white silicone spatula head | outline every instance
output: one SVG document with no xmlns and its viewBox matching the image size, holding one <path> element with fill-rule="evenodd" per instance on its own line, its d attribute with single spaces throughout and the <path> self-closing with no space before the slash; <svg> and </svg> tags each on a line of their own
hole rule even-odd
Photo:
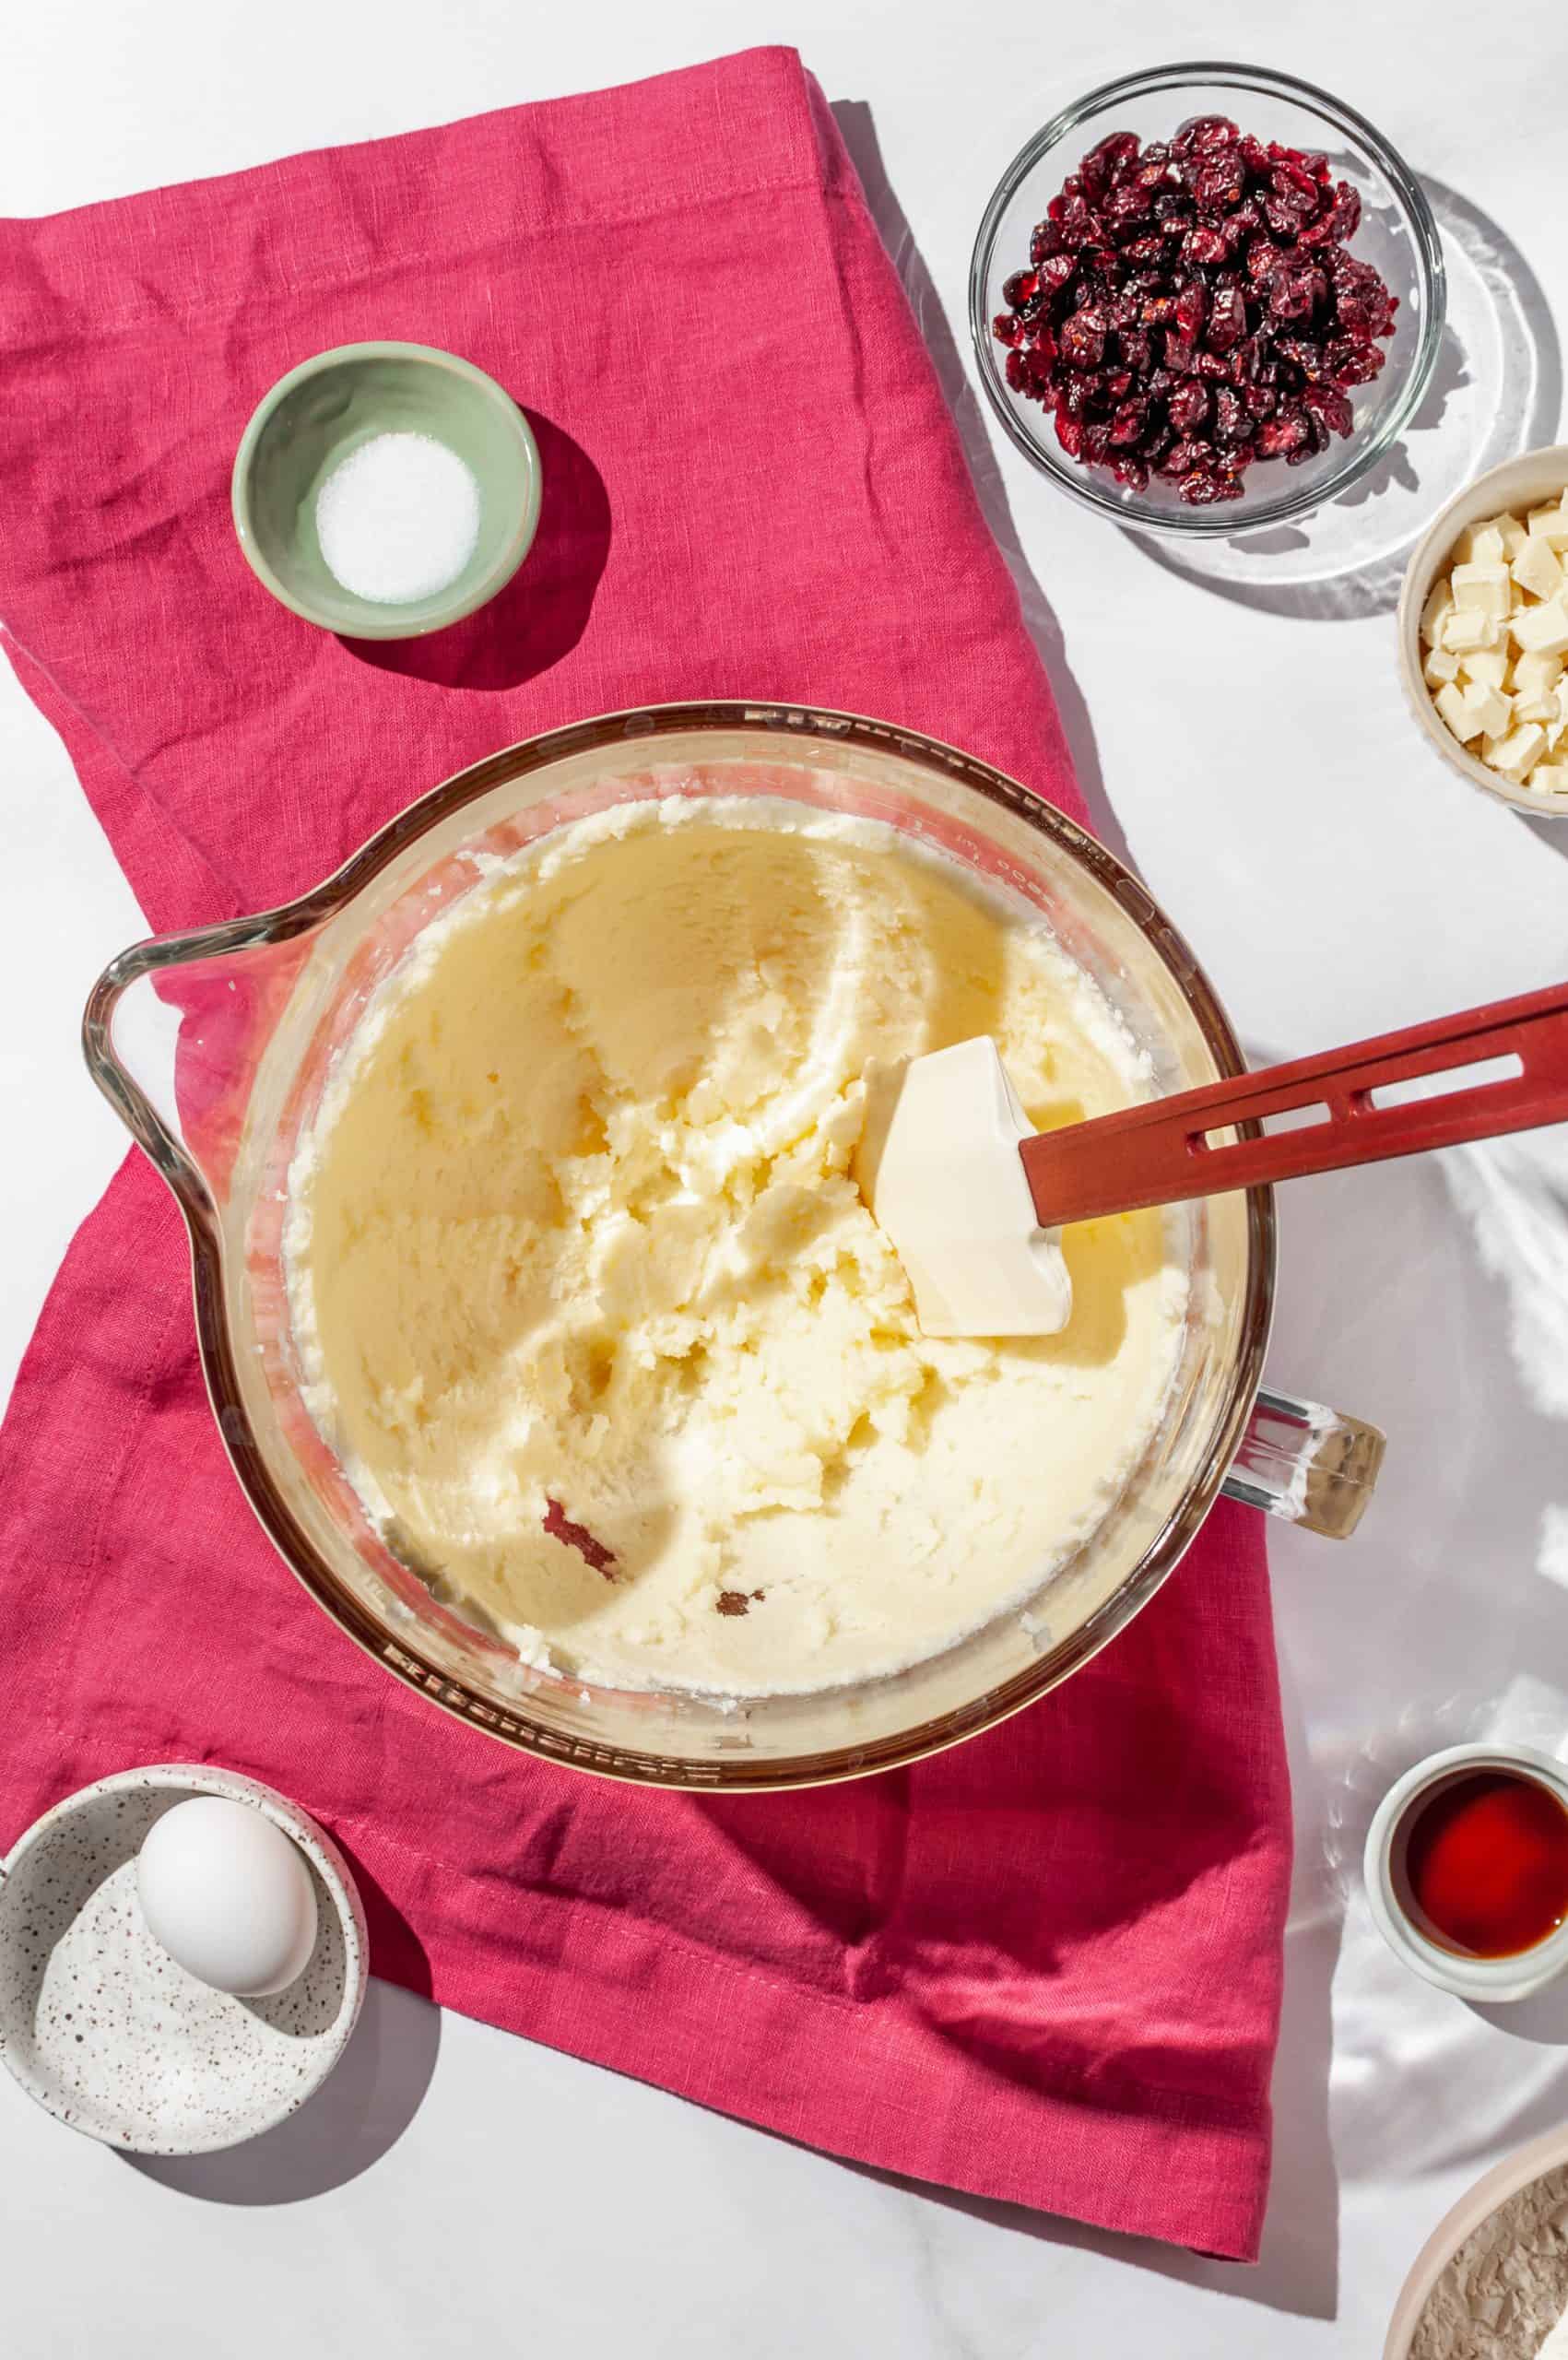
<svg viewBox="0 0 1568 2360">
<path fill-rule="evenodd" d="M 1129 1107 L 1032 1137 L 992 1040 L 983 1036 L 914 1060 L 903 1070 L 878 1160 L 863 1154 L 862 1186 L 911 1277 L 922 1327 L 930 1334 L 1002 1336 L 1056 1332 L 1067 1320 L 1072 1294 L 1056 1241 L 1058 1227 L 1568 1121 L 1568 983 Z M 1265 1119 L 1308 1108 L 1314 1119 L 1284 1132 L 1261 1132 Z"/>
<path fill-rule="evenodd" d="M 910 1278 L 922 1331 L 932 1336 L 1020 1336 L 1059 1333 L 1073 1307 L 1070 1280 L 1054 1232 L 1040 1229 L 1018 1149 L 1031 1130 L 992 1038 L 984 1035 L 912 1060 L 902 1073 L 876 1167 L 867 1183 L 867 1201 Z"/>
</svg>

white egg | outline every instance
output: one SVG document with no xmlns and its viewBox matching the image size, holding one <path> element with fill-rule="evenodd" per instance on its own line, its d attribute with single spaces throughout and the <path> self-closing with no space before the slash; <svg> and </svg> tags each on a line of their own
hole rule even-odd
<svg viewBox="0 0 1568 2360">
<path fill-rule="evenodd" d="M 152 1935 L 180 1965 L 212 1988 L 238 1996 L 259 1997 L 277 1993 L 297 1979 L 310 1959 L 317 1933 L 317 1901 L 311 1873 L 301 1850 L 259 1808 L 223 1797 L 200 1796 L 174 1806 L 153 1824 L 137 1858 L 137 1888 L 143 1913 Z"/>
</svg>

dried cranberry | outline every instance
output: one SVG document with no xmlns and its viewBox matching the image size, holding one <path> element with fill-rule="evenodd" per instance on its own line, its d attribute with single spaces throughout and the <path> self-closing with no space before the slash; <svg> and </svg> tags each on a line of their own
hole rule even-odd
<svg viewBox="0 0 1568 2360">
<path fill-rule="evenodd" d="M 1275 348 L 1281 360 L 1293 363 L 1307 382 L 1316 382 L 1324 373 L 1324 358 L 1322 347 L 1313 339 L 1294 336 L 1278 337 Z"/>
<path fill-rule="evenodd" d="M 1189 379 L 1177 385 L 1170 398 L 1168 408 L 1171 422 L 1183 436 L 1192 436 L 1208 422 L 1211 399 L 1208 387 L 1198 380 Z"/>
<path fill-rule="evenodd" d="M 1003 313 L 996 315 L 992 324 L 994 336 L 1004 345 L 1016 346 L 1023 338 L 1026 323 L 1014 313 Z"/>
<path fill-rule="evenodd" d="M 1178 477 L 1185 475 L 1193 469 L 1206 467 L 1214 459 L 1213 446 L 1208 441 L 1200 439 L 1184 439 L 1176 443 L 1167 454 L 1161 470 L 1162 474 Z"/>
<path fill-rule="evenodd" d="M 1181 333 L 1187 337 L 1196 337 L 1202 330 L 1208 315 L 1208 289 L 1201 280 L 1194 278 L 1182 288 L 1175 300 L 1174 322 Z"/>
<path fill-rule="evenodd" d="M 1280 196 L 1297 198 L 1303 204 L 1308 217 L 1318 209 L 1320 188 L 1315 177 L 1295 159 L 1288 157 L 1274 164 L 1269 175 L 1270 183 L 1275 193 Z"/>
<path fill-rule="evenodd" d="M 1208 343 L 1214 352 L 1227 351 L 1245 335 L 1247 324 L 1244 300 L 1238 287 L 1230 286 L 1218 289 L 1211 306 L 1208 330 Z"/>
<path fill-rule="evenodd" d="M 1008 352 L 1004 372 L 1007 383 L 1014 390 L 1021 394 L 1027 394 L 1032 390 L 1032 379 L 1024 355 L 1020 350 L 1014 349 Z"/>
<path fill-rule="evenodd" d="M 1036 226 L 1032 234 L 1030 248 L 1030 265 L 1036 269 L 1048 257 L 1061 252 L 1059 232 L 1055 222 L 1048 218 Z"/>
<path fill-rule="evenodd" d="M 1149 467 L 1146 461 L 1132 455 L 1119 455 L 1112 462 L 1112 472 L 1115 478 L 1128 488 L 1139 492 L 1147 489 L 1149 479 Z"/>
<path fill-rule="evenodd" d="M 1058 341 L 1061 354 L 1070 366 L 1080 369 L 1097 368 L 1103 356 L 1107 325 L 1102 314 L 1091 305 L 1085 305 L 1061 324 Z"/>
<path fill-rule="evenodd" d="M 1266 286 L 1280 258 L 1283 250 L 1267 239 L 1260 237 L 1254 240 L 1247 251 L 1245 266 L 1249 277 L 1258 286 Z"/>
<path fill-rule="evenodd" d="M 1255 448 L 1260 457 L 1266 458 L 1291 454 L 1305 444 L 1308 438 L 1308 430 L 1304 416 L 1298 411 L 1264 420 L 1257 428 L 1255 438 Z"/>
<path fill-rule="evenodd" d="M 1278 404 L 1278 395 L 1271 386 L 1254 382 L 1247 384 L 1242 391 L 1250 416 L 1256 420 L 1267 419 L 1273 415 Z"/>
<path fill-rule="evenodd" d="M 1272 194 L 1262 199 L 1262 209 L 1267 225 L 1278 239 L 1288 243 L 1295 242 L 1305 217 L 1299 204 Z"/>
<path fill-rule="evenodd" d="M 1005 301 L 1015 309 L 1020 309 L 1033 300 L 1039 292 L 1040 281 L 1034 270 L 1015 272 L 1004 283 L 1002 291 Z"/>
<path fill-rule="evenodd" d="M 1179 496 L 1187 505 L 1201 506 L 1243 497 L 1244 489 L 1238 475 L 1227 469 L 1203 469 L 1189 474 L 1179 486 Z"/>
<path fill-rule="evenodd" d="M 1058 411 L 1055 423 L 1055 431 L 1059 443 L 1070 457 L 1079 458 L 1082 455 L 1084 430 L 1080 422 Z"/>
<path fill-rule="evenodd" d="M 1310 414 L 1318 417 L 1331 431 L 1347 437 L 1354 422 L 1351 406 L 1343 393 L 1330 385 L 1310 386 L 1303 395 L 1303 402 Z"/>
<path fill-rule="evenodd" d="M 1139 398 L 1122 402 L 1111 422 L 1110 442 L 1114 448 L 1138 444 L 1147 426 L 1149 408 L 1147 400 Z"/>
<path fill-rule="evenodd" d="M 1083 431 L 1082 455 L 1090 464 L 1097 464 L 1106 457 L 1110 445 L 1109 429 L 1104 423 L 1091 423 Z"/>
<path fill-rule="evenodd" d="M 1043 290 L 1048 296 L 1059 293 L 1073 277 L 1077 266 L 1075 257 L 1063 252 L 1046 257 L 1039 267 L 1038 275 Z"/>
<path fill-rule="evenodd" d="M 1083 158 L 1079 171 L 1085 190 L 1091 196 L 1098 197 L 1124 169 L 1137 159 L 1140 151 L 1140 142 L 1134 134 L 1117 131 L 1106 136 Z"/>
<path fill-rule="evenodd" d="M 1171 144 L 1173 155 L 1179 158 L 1206 154 L 1240 139 L 1238 127 L 1227 118 L 1211 114 L 1190 119 L 1181 126 Z"/>
<path fill-rule="evenodd" d="M 1326 348 L 1324 358 L 1327 372 L 1335 385 L 1346 388 L 1372 382 L 1384 367 L 1385 355 L 1376 343 L 1346 337 L 1331 339 Z"/>
<path fill-rule="evenodd" d="M 1350 183 L 1341 181 L 1336 183 L 1333 205 L 1325 218 L 1330 221 L 1335 238 L 1344 242 L 1352 236 L 1360 226 L 1362 206 L 1360 193 Z"/>
<path fill-rule="evenodd" d="M 1195 173 L 1190 184 L 1195 201 L 1203 211 L 1214 213 L 1227 212 L 1241 202 L 1245 193 L 1245 170 L 1238 153 L 1233 149 L 1220 150 L 1217 159 Z"/>
<path fill-rule="evenodd" d="M 1152 218 L 1151 201 L 1148 193 L 1133 185 L 1124 184 L 1112 189 L 1103 200 L 1103 215 L 1114 230 L 1126 230 Z"/>
<path fill-rule="evenodd" d="M 1275 317 L 1292 321 L 1309 317 L 1326 298 L 1326 282 L 1322 272 L 1313 267 L 1300 267 L 1283 265 L 1274 273 L 1269 289 L 1269 310 Z"/>
<path fill-rule="evenodd" d="M 1185 259 L 1193 264 L 1214 266 L 1227 259 L 1226 242 L 1218 230 L 1200 224 L 1188 230 L 1183 240 L 1182 252 Z"/>
<path fill-rule="evenodd" d="M 1213 438 L 1219 445 L 1227 446 L 1245 439 L 1251 431 L 1250 419 L 1239 395 L 1232 386 L 1218 387 L 1213 396 L 1214 409 Z"/>
</svg>

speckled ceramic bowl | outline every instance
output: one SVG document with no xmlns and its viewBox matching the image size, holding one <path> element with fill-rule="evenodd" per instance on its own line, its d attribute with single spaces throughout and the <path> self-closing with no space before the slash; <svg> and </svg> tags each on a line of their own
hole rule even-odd
<svg viewBox="0 0 1568 2360">
<path fill-rule="evenodd" d="M 311 1818 L 271 1788 L 222 1768 L 154 1765 L 102 1779 L 60 1803 L 25 1832 L 0 1870 L 0 2058 L 28 2094 L 69 2127 L 124 2151 L 168 2155 L 218 2151 L 253 2138 L 292 2114 L 332 2071 L 357 2023 L 367 1974 L 367 1930 L 358 1894 L 343 1856 Z M 216 1991 L 180 1967 L 154 1940 L 142 1916 L 136 1885 L 136 1858 L 151 1823 L 177 1803 L 197 1794 L 226 1797 L 263 1811 L 304 1853 L 316 1888 L 319 1932 L 304 1975 L 276 1997 L 246 2000 Z"/>
</svg>

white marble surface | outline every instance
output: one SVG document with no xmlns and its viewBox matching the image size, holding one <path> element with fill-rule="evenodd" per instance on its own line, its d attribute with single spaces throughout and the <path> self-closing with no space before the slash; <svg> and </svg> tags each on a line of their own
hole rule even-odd
<svg viewBox="0 0 1568 2360">
<path fill-rule="evenodd" d="M 1519 821 L 1451 777 L 1419 744 L 1399 706 L 1385 597 L 1399 539 L 1480 451 L 1559 437 L 1562 370 L 1550 319 L 1568 324 L 1562 105 L 1568 33 L 1558 0 L 1526 0 L 1502 18 L 1425 0 L 1326 0 L 1308 12 L 1142 0 L 1078 11 L 990 0 L 973 11 L 929 0 L 681 0 L 562 11 L 500 0 L 76 0 L 9 18 L 0 83 L 0 211 L 30 213 L 647 72 L 768 38 L 797 42 L 866 155 L 868 112 L 908 234 L 879 201 L 963 418 L 996 529 L 1012 537 L 1094 804 L 1198 947 L 1256 1054 L 1301 1050 L 1550 979 L 1568 966 L 1568 827 Z M 1300 1832 L 1273 2197 L 1263 2267 L 1249 2273 L 883 2181 L 374 1986 L 364 2029 L 328 2092 L 267 2142 L 190 2166 L 135 2165 L 73 2137 L 0 2086 L 1 2344 L 22 2360 L 107 2350 L 125 2360 L 270 2360 L 277 2351 L 462 2355 L 482 2347 L 757 2354 L 1041 2355 L 1155 2349 L 1171 2360 L 1374 2354 L 1402 2272 L 1437 2215 L 1493 2155 L 1568 2113 L 1568 1998 L 1487 2020 L 1405 1979 L 1375 1943 L 1355 1887 L 1359 1834 L 1393 1770 L 1444 1737 L 1503 1724 L 1568 1752 L 1568 1233 L 1544 1149 L 1324 1182 L 1287 1196 L 1277 1376 L 1378 1418 L 1392 1438 L 1385 1489 L 1359 1540 L 1338 1551 L 1284 1534 L 1273 1553 Z M 1207 587 L 1053 495 L 981 421 L 958 357 L 971 230 L 999 164 L 1055 104 L 1112 74 L 1180 55 L 1249 55 L 1321 78 L 1377 120 L 1434 186 L 1456 278 L 1457 338 L 1397 485 L 1276 558 L 1272 578 Z M 11 1151 L 0 1160 L 0 1384 L 8 1382 L 60 1253 L 118 1158 L 121 1136 L 76 1060 L 79 1004 L 103 960 L 144 929 L 53 738 L 0 666 L 0 848 L 9 921 L 0 938 L 0 1071 Z M 1338 581 L 1308 579 L 1326 549 L 1382 560 Z"/>
</svg>

